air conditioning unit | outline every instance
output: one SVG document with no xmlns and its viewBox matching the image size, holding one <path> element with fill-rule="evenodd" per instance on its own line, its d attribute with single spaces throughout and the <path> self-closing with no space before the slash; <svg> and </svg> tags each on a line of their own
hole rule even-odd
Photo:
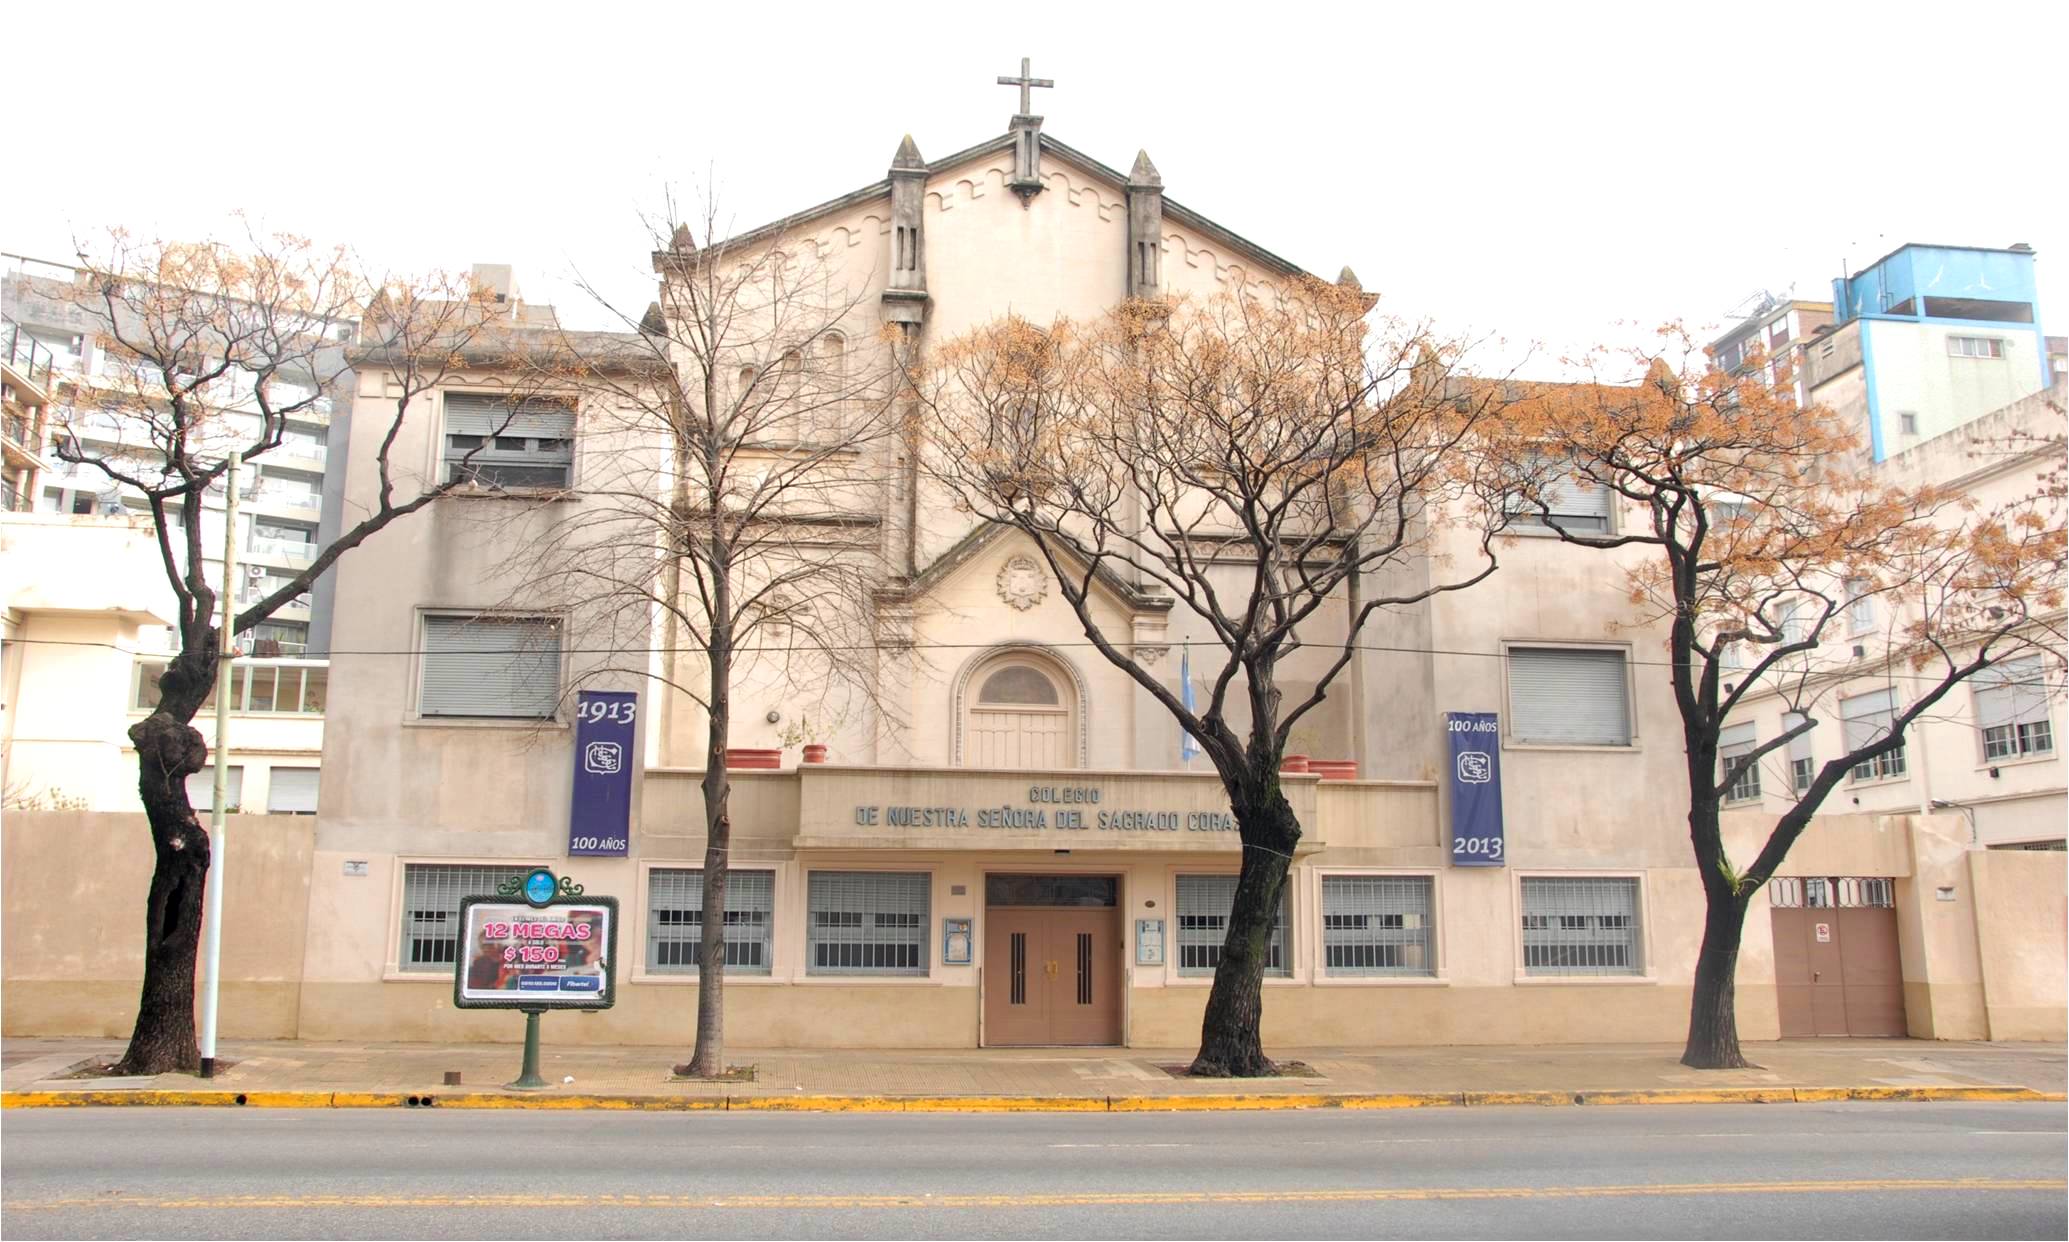
<svg viewBox="0 0 2069 1242">
<path fill-rule="evenodd" d="M 246 566 L 246 575 L 252 582 L 257 582 L 261 580 L 265 577 L 265 568 L 258 565 L 250 565 Z"/>
</svg>

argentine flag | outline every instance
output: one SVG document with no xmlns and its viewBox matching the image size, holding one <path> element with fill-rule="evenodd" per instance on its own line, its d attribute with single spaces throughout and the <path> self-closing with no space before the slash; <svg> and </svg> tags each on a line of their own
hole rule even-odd
<svg viewBox="0 0 2069 1242">
<path fill-rule="evenodd" d="M 1182 649 L 1181 664 L 1181 703 L 1188 712 L 1196 711 L 1193 684 L 1190 674 L 1189 644 Z M 1198 743 L 1190 731 L 1181 730 L 1181 759 L 1188 763 L 1201 752 Z"/>
</svg>

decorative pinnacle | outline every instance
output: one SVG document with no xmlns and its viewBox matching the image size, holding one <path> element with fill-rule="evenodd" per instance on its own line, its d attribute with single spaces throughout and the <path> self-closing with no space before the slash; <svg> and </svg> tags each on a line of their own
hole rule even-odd
<svg viewBox="0 0 2069 1242">
<path fill-rule="evenodd" d="M 892 169 L 925 169 L 925 163 L 911 135 L 907 133 L 904 137 L 895 154 L 891 165 Z"/>
<path fill-rule="evenodd" d="M 671 249 L 680 252 L 690 252 L 696 249 L 689 227 L 686 223 L 676 225 L 671 237 Z"/>
<path fill-rule="evenodd" d="M 1161 178 L 1145 149 L 1140 149 L 1128 176 L 1128 184 L 1132 186 L 1149 187 L 1162 187 Z"/>
<path fill-rule="evenodd" d="M 1362 291 L 1362 285 L 1352 268 L 1346 264 L 1341 270 L 1336 283 L 1341 287 Z"/>
</svg>

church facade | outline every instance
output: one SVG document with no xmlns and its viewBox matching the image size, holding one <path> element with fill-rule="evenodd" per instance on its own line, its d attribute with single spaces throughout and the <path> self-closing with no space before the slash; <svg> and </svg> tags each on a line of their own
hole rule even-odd
<svg viewBox="0 0 2069 1242">
<path fill-rule="evenodd" d="M 1187 1046 L 1196 1040 L 1240 855 L 1221 784 L 1154 699 L 1090 648 L 1037 550 L 1015 533 L 976 526 L 888 440 L 868 450 L 874 486 L 857 518 L 881 567 L 878 679 L 864 706 L 833 711 L 794 685 L 751 683 L 734 704 L 732 899 L 726 912 L 728 1037 L 739 1047 Z M 1685 1030 L 1702 904 L 1681 812 L 1680 734 L 1655 644 L 1600 555 L 1522 530 L 1502 538 L 1503 569 L 1484 586 L 1424 603 L 1381 623 L 1294 740 L 1284 786 L 1304 828 L 1268 964 L 1264 1017 L 1267 1047 L 1678 1040 Z M 540 865 L 620 900 L 616 1007 L 548 1018 L 551 1042 L 684 1043 L 695 1023 L 704 732 L 690 665 L 652 630 L 595 634 L 577 602 L 525 597 L 514 550 L 550 523 L 571 521 L 642 448 L 594 430 L 587 411 L 542 409 L 506 451 L 563 496 L 547 502 L 507 489 L 454 494 L 338 563 L 320 813 L 306 830 L 308 887 L 299 972 L 251 1031 L 226 1003 L 226 1032 L 322 1039 L 517 1039 L 518 1022 L 453 1006 L 458 903 Z M 1049 136 L 1025 99 L 1003 135 L 931 162 L 907 138 L 882 180 L 735 240 L 810 247 L 855 297 L 846 348 L 929 348 L 1004 314 L 1092 319 L 1127 297 L 1275 296 L 1301 269 L 1172 198 L 1146 153 L 1123 172 Z M 1892 950 L 1854 1033 L 2007 1038 L 2061 1014 L 1991 1002 L 1974 961 L 1980 879 L 1945 816 L 1890 814 L 1821 820 L 1785 870 L 1802 881 L 1877 880 L 1846 889 Z M 569 856 L 580 687 L 636 696 L 631 812 L 623 851 Z M 1460 768 L 1445 730 L 1447 713 L 1492 713 L 1505 829 L 1497 857 L 1457 855 L 1450 821 Z M 1115 579 L 1096 602 L 1102 625 L 1173 686 L 1212 638 L 1155 591 Z M 482 405 L 510 387 L 487 358 L 447 383 L 389 451 L 429 475 L 448 467 Z M 1756 909 L 1742 954 L 1738 1014 L 1746 1039 L 1778 1035 L 1778 947 Z M 383 418 L 355 419 L 344 495 L 365 494 Z M 545 654 L 491 669 L 467 654 L 482 632 Z M 393 376 L 361 370 L 356 406 L 394 400 Z M 645 669 L 600 669 L 603 647 L 649 653 Z M 1297 660 L 1285 672 L 1292 689 L 1319 674 Z"/>
</svg>

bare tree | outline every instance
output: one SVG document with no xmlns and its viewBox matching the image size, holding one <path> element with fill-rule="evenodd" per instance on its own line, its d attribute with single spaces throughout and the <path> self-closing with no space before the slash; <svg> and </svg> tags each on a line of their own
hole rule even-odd
<svg viewBox="0 0 2069 1242">
<path fill-rule="evenodd" d="M 848 285 L 808 237 L 772 231 L 736 241 L 720 239 L 716 209 L 707 204 L 700 220 L 654 237 L 659 299 L 641 315 L 606 306 L 632 333 L 613 333 L 609 352 L 566 336 L 559 379 L 581 393 L 578 429 L 590 462 L 576 488 L 582 503 L 516 549 L 512 577 L 524 594 L 564 599 L 586 644 L 607 635 L 587 677 L 648 677 L 698 706 L 705 717 L 703 800 L 705 838 L 697 1027 L 692 1055 L 675 1072 L 704 1078 L 724 1074 L 725 913 L 732 837 L 728 764 L 736 695 L 782 687 L 840 711 L 837 699 L 877 710 L 872 652 L 874 591 L 882 583 L 883 446 L 895 439 L 893 349 L 875 333 L 875 307 L 864 280 Z"/>
<path fill-rule="evenodd" d="M 1987 508 L 1945 487 L 1896 487 L 1860 458 L 1854 436 L 1838 415 L 1823 408 L 1797 409 L 1787 374 L 1772 382 L 1724 375 L 1676 328 L 1664 334 L 1682 348 L 1678 365 L 1638 358 L 1639 382 L 1543 386 L 1512 407 L 1519 475 L 1509 501 L 1570 543 L 1651 553 L 1628 567 L 1632 597 L 1667 633 L 1671 679 L 1685 745 L 1689 830 L 1707 901 L 1684 1064 L 1699 1068 L 1744 1067 L 1735 1020 L 1735 973 L 1744 919 L 1752 896 L 1771 878 L 1830 794 L 1856 769 L 1890 772 L 1912 726 L 1932 713 L 1958 684 L 2032 655 L 2060 682 L 2064 551 L 2062 474 L 2040 450 L 2031 488 Z M 1822 706 L 1843 688 L 1878 682 L 1891 690 L 1887 711 L 1848 723 L 1842 748 L 1799 785 L 1793 773 L 1773 784 L 1786 804 L 1749 864 L 1734 863 L 1724 846 L 1722 808 L 1733 787 L 1817 727 Z M 1604 488 L 1640 515 L 1630 530 L 1579 530 L 1554 499 L 1570 488 Z M 1772 692 L 1787 711 L 1783 728 L 1756 744 L 1723 748 L 1722 735 L 1751 696 Z M 1863 659 L 1835 638 L 1862 607 L 1879 608 L 1886 619 L 1883 640 Z M 2060 435 L 2044 428 L 2039 445 Z"/>
<path fill-rule="evenodd" d="M 1280 764 L 1293 730 L 1323 702 L 1372 618 L 1484 580 L 1497 566 L 1490 540 L 1503 521 L 1479 445 L 1499 401 L 1492 391 L 1461 398 L 1446 381 L 1462 347 L 1398 322 L 1371 331 L 1365 294 L 1309 280 L 1279 295 L 1239 294 L 1174 305 L 1128 303 L 1091 325 L 1000 320 L 940 349 L 916 383 L 925 411 L 926 466 L 980 519 L 1019 529 L 1037 544 L 1094 649 L 1159 701 L 1211 758 L 1234 811 L 1242 847 L 1238 882 L 1192 1073 L 1253 1077 L 1274 1071 L 1260 1046 L 1261 982 L 1272 924 L 1302 827 L 1280 786 Z M 1094 582 L 1104 573 L 1171 597 L 1180 616 L 1221 650 L 1207 665 L 1204 702 L 1193 707 L 1136 653 L 1131 636 L 1107 634 L 1094 611 Z M 1314 681 L 1289 697 L 1281 680 L 1303 652 Z"/>
<path fill-rule="evenodd" d="M 343 250 L 325 250 L 295 236 L 248 234 L 236 244 L 138 241 L 116 230 L 101 254 L 81 256 L 89 271 L 72 291 L 110 361 L 99 384 L 77 385 L 56 419 L 57 455 L 143 497 L 177 603 L 173 656 L 157 683 L 152 713 L 128 729 L 138 751 L 139 787 L 156 857 L 146 910 L 145 970 L 136 1025 L 119 1069 L 139 1074 L 198 1069 L 193 1000 L 196 955 L 211 842 L 188 801 L 186 779 L 208 762 L 207 746 L 190 721 L 215 687 L 218 662 L 218 593 L 207 575 L 201 518 L 205 493 L 221 490 L 232 459 L 251 464 L 281 445 L 290 420 L 320 417 L 355 348 L 370 347 L 391 355 L 402 394 L 377 454 L 375 502 L 316 552 L 306 568 L 235 612 L 234 633 L 247 632 L 302 594 L 343 555 L 388 525 L 431 503 L 447 485 L 397 492 L 387 455 L 417 397 L 437 385 L 459 348 L 482 330 L 487 315 L 462 284 L 368 278 Z M 96 422 L 93 443 L 80 435 Z"/>
</svg>

